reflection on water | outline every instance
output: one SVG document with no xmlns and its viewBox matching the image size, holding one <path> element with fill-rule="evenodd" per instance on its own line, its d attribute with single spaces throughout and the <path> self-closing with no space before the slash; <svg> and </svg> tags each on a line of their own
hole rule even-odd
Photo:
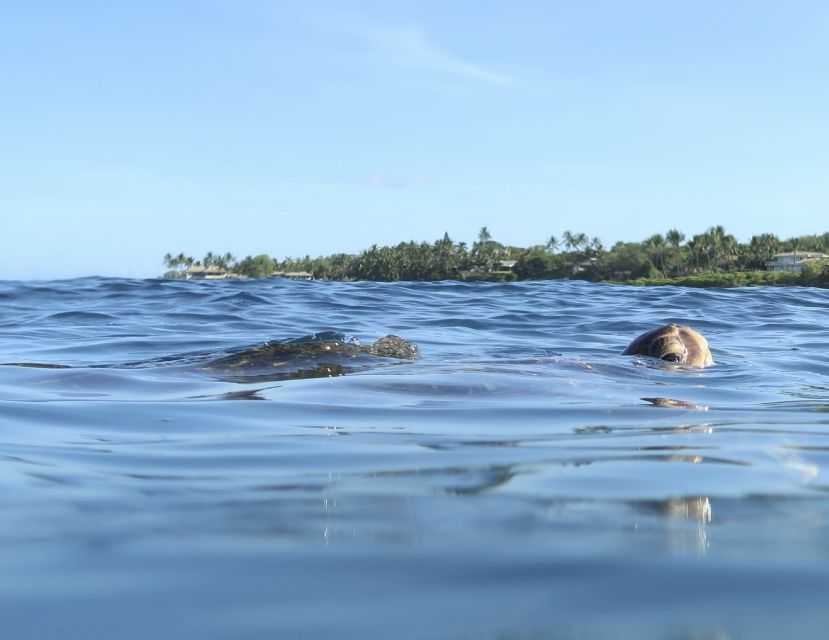
<svg viewBox="0 0 829 640">
<path fill-rule="evenodd" d="M 829 485 L 825 478 L 829 446 L 828 330 L 829 292 L 807 289 L 706 290 L 633 288 L 565 282 L 468 285 L 459 283 L 187 282 L 87 279 L 52 283 L 0 283 L 0 377 L 0 543 L 0 610 L 6 635 L 13 638 L 348 637 L 385 638 L 735 638 L 820 637 L 829 620 L 824 601 L 829 584 Z M 361 353 L 325 359 L 299 354 L 266 362 L 238 360 L 252 346 L 331 330 L 369 343 L 391 332 L 419 344 L 422 358 L 403 361 Z M 717 366 L 702 370 L 666 366 L 619 354 L 634 336 L 669 321 L 691 325 L 708 336 Z"/>
<path fill-rule="evenodd" d="M 668 530 L 669 539 L 668 544 L 672 552 L 681 554 L 693 552 L 700 555 L 705 555 L 709 548 L 709 526 L 714 518 L 711 503 L 709 497 L 693 497 L 646 502 L 634 503 L 634 508 L 638 507 L 658 514 L 670 521 L 675 521 L 679 526 Z"/>
<path fill-rule="evenodd" d="M 669 408 L 686 409 L 703 411 L 707 411 L 709 407 L 706 405 L 697 404 L 675 399 L 667 398 L 641 398 L 657 407 Z"/>
</svg>

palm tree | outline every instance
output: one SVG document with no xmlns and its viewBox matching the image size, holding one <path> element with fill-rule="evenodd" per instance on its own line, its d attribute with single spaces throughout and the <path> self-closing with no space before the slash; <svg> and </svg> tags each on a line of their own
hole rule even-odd
<svg viewBox="0 0 829 640">
<path fill-rule="evenodd" d="M 666 245 L 664 237 L 659 233 L 653 235 L 643 242 L 643 245 L 650 250 L 651 256 L 653 260 L 654 264 L 658 265 L 659 270 L 664 274 L 664 250 Z"/>
<path fill-rule="evenodd" d="M 720 263 L 723 250 L 725 231 L 722 225 L 718 225 L 710 228 L 707 232 L 709 243 L 709 248 L 712 258 L 711 262 L 714 269 L 718 268 Z"/>
<path fill-rule="evenodd" d="M 733 253 L 736 241 L 732 235 L 726 233 L 723 225 L 718 225 L 710 228 L 706 233 L 708 240 L 708 245 L 712 260 L 712 267 L 716 269 L 722 268 L 723 264 L 726 263 Z"/>
<path fill-rule="evenodd" d="M 708 271 L 712 271 L 714 262 L 713 260 L 716 246 L 716 240 L 711 232 L 712 228 L 701 234 L 696 234 L 688 244 L 689 249 L 691 249 L 695 259 L 696 267 Z"/>
<path fill-rule="evenodd" d="M 800 247 L 800 238 L 798 237 L 793 237 L 790 241 L 790 243 L 792 247 L 793 252 L 795 255 L 795 259 L 796 261 L 796 256 L 798 251 Z"/>
<path fill-rule="evenodd" d="M 226 270 L 233 270 L 236 266 L 236 258 L 232 253 L 228 252 L 224 254 L 224 255 L 217 259 L 220 267 Z"/>
<path fill-rule="evenodd" d="M 556 237 L 552 234 L 545 245 L 546 250 L 551 254 L 555 252 L 555 250 L 560 244 Z"/>
<path fill-rule="evenodd" d="M 766 262 L 772 259 L 774 255 L 780 251 L 780 240 L 775 234 L 765 233 L 764 234 L 756 235 L 751 238 L 748 248 L 748 266 L 755 268 L 760 268 L 764 266 Z"/>
<path fill-rule="evenodd" d="M 194 261 L 192 257 L 187 256 L 183 253 L 174 256 L 170 253 L 166 253 L 163 258 L 164 263 L 169 270 L 174 270 L 179 272 L 183 272 L 188 268 L 193 265 Z"/>
<path fill-rule="evenodd" d="M 673 246 L 675 251 L 676 275 L 681 274 L 681 244 L 685 237 L 683 233 L 676 229 L 671 229 L 667 232 L 666 237 L 667 241 Z"/>
<path fill-rule="evenodd" d="M 709 229 L 706 234 L 708 241 L 709 251 L 713 259 L 713 269 L 720 269 L 731 266 L 731 260 L 736 254 L 737 242 L 733 235 L 726 233 L 723 225 L 718 225 Z"/>
<path fill-rule="evenodd" d="M 577 233 L 573 239 L 576 250 L 585 251 L 589 244 L 589 240 L 586 234 L 582 233 Z"/>
<path fill-rule="evenodd" d="M 473 244 L 473 248 L 472 252 L 476 258 L 477 265 L 482 267 L 489 268 L 494 259 L 495 249 L 492 237 L 486 226 L 480 229 L 477 242 Z"/>
<path fill-rule="evenodd" d="M 601 240 L 597 237 L 593 237 L 589 243 L 588 252 L 594 256 L 600 259 L 602 258 L 605 252 L 604 246 Z"/>
<path fill-rule="evenodd" d="M 721 256 L 722 266 L 729 270 L 733 268 L 734 262 L 738 255 L 739 251 L 739 244 L 734 236 L 729 233 L 722 238 L 721 247 Z"/>
<path fill-rule="evenodd" d="M 486 226 L 485 226 L 480 229 L 478 236 L 478 240 L 480 244 L 485 245 L 491 241 L 492 237 Z"/>
<path fill-rule="evenodd" d="M 689 256 L 692 260 L 691 268 L 693 272 L 699 271 L 701 267 L 701 258 L 705 252 L 706 242 L 703 234 L 695 234 L 686 244 L 689 254 Z"/>
</svg>

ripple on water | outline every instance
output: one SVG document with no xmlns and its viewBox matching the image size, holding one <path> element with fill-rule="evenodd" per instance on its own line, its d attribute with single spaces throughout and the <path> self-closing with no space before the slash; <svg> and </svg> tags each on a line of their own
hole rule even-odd
<svg viewBox="0 0 829 640">
<path fill-rule="evenodd" d="M 250 636 L 485 637 L 819 637 L 827 622 L 829 485 L 825 480 L 829 444 L 829 334 L 826 329 L 829 292 L 805 288 L 708 289 L 638 288 L 575 282 L 475 283 L 194 282 L 92 278 L 54 282 L 0 282 L 0 363 L 0 483 L 4 516 L 0 611 L 10 638 L 46 638 L 84 627 L 74 637 Z M 418 362 L 380 362 L 341 377 L 287 380 L 276 375 L 220 376 L 204 368 L 207 361 L 268 340 L 288 340 L 329 330 L 354 335 L 366 343 L 393 332 L 421 345 Z M 701 371 L 620 355 L 626 344 L 647 329 L 669 322 L 689 324 L 707 335 L 717 366 Z"/>
</svg>

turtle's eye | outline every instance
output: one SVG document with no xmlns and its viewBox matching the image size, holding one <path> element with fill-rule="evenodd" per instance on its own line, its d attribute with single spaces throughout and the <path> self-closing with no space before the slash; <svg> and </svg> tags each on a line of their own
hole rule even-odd
<svg viewBox="0 0 829 640">
<path fill-rule="evenodd" d="M 661 360 L 671 362 L 681 362 L 682 358 L 680 354 L 674 353 L 667 353 L 661 357 Z"/>
</svg>

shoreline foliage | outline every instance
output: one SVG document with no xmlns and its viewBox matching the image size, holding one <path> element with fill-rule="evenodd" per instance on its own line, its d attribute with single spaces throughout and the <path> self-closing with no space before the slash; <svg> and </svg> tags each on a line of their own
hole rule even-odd
<svg viewBox="0 0 829 640">
<path fill-rule="evenodd" d="M 247 256 L 238 261 L 231 253 L 219 254 L 208 252 L 201 261 L 184 254 L 165 254 L 163 261 L 168 270 L 163 277 L 182 278 L 190 267 L 214 268 L 220 271 L 253 278 L 269 277 L 280 272 L 308 272 L 316 279 L 348 281 L 357 280 L 388 281 L 426 281 L 449 280 L 497 282 L 542 279 L 576 279 L 637 285 L 670 285 L 696 287 L 781 286 L 795 285 L 829 287 L 829 261 L 807 261 L 800 272 L 766 272 L 766 263 L 780 252 L 817 252 L 829 254 L 829 234 L 800 236 L 782 240 L 770 233 L 755 235 L 746 243 L 740 243 L 720 225 L 689 238 L 677 229 L 653 235 L 641 242 L 618 242 L 607 249 L 598 238 L 588 238 L 585 234 L 564 231 L 560 238 L 551 235 L 543 244 L 526 247 L 508 246 L 495 241 L 486 226 L 481 229 L 471 247 L 464 242 L 455 242 L 446 234 L 434 243 L 410 241 L 391 246 L 373 246 L 357 254 L 337 253 L 329 256 L 279 259 L 267 255 Z"/>
</svg>

